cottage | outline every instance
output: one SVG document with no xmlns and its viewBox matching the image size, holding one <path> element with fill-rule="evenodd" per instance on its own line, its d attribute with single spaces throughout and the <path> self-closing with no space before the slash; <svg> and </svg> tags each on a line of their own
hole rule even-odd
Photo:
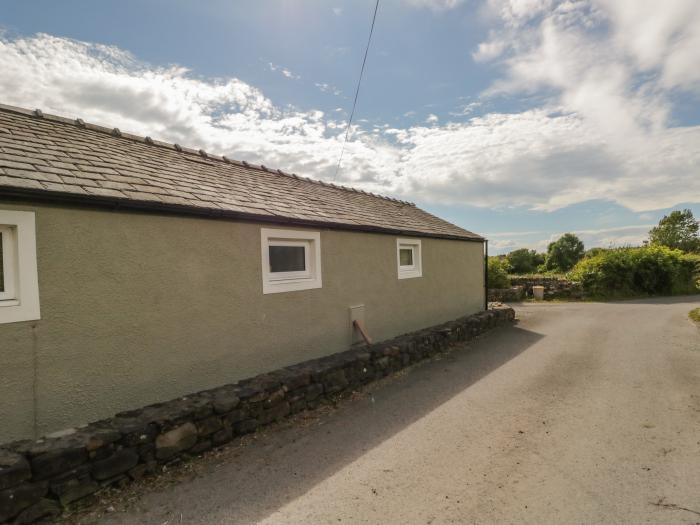
<svg viewBox="0 0 700 525">
<path fill-rule="evenodd" d="M 39 435 L 109 416 L 117 412 L 231 382 L 272 369 L 343 350 L 362 339 L 352 320 L 360 320 L 368 335 L 378 341 L 484 309 L 484 238 L 422 211 L 413 204 L 238 161 L 86 123 L 7 106 L 0 108 L 0 442 Z"/>
</svg>

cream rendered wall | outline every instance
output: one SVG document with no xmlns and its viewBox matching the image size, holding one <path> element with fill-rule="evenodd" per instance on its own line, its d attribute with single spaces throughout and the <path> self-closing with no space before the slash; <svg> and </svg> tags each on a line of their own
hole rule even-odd
<svg viewBox="0 0 700 525">
<path fill-rule="evenodd" d="M 0 201 L 0 208 L 36 211 L 39 283 L 42 320 L 0 325 L 0 442 L 39 435 L 106 417 L 118 412 L 227 383 L 287 365 L 347 349 L 351 341 L 348 306 L 364 304 L 367 330 L 376 341 L 475 312 L 483 308 L 483 259 L 481 243 L 422 238 L 423 277 L 398 280 L 396 264 L 396 236 L 321 229 L 323 285 L 321 289 L 262 295 L 259 229 L 270 225 L 148 213 L 122 212 L 48 205 L 21 205 Z"/>
</svg>

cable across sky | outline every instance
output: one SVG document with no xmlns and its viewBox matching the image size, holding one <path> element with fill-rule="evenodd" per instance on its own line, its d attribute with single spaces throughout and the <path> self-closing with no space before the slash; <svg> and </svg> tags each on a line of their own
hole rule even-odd
<svg viewBox="0 0 700 525">
<path fill-rule="evenodd" d="M 363 59 L 359 77 L 355 92 L 352 108 L 346 129 L 340 155 L 338 161 L 333 179 L 335 181 L 337 178 L 340 168 L 351 125 L 354 115 L 356 107 L 364 71 L 370 46 L 378 10 L 379 0 L 376 0 L 375 7 L 373 15 L 368 39 L 366 48 Z"/>
</svg>

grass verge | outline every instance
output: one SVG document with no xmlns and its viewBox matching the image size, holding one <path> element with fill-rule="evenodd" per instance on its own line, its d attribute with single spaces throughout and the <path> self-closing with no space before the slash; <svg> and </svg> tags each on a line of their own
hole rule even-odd
<svg viewBox="0 0 700 525">
<path fill-rule="evenodd" d="M 690 311 L 688 315 L 690 319 L 698 323 L 700 323 L 700 308 L 696 308 L 696 309 Z"/>
</svg>

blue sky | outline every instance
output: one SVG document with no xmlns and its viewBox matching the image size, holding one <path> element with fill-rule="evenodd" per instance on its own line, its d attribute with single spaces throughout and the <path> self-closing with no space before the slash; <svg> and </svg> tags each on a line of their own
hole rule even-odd
<svg viewBox="0 0 700 525">
<path fill-rule="evenodd" d="M 700 216 L 700 6 L 695 0 L 673 0 L 662 3 L 633 0 L 382 0 L 353 127 L 337 182 L 408 199 L 468 229 L 488 235 L 495 253 L 525 246 L 541 249 L 565 230 L 578 232 L 588 246 L 638 243 L 665 212 L 687 206 Z M 0 20 L 0 101 L 101 123 L 332 181 L 375 1 L 266 1 L 262 2 L 122 0 L 118 2 L 4 0 Z"/>
</svg>

